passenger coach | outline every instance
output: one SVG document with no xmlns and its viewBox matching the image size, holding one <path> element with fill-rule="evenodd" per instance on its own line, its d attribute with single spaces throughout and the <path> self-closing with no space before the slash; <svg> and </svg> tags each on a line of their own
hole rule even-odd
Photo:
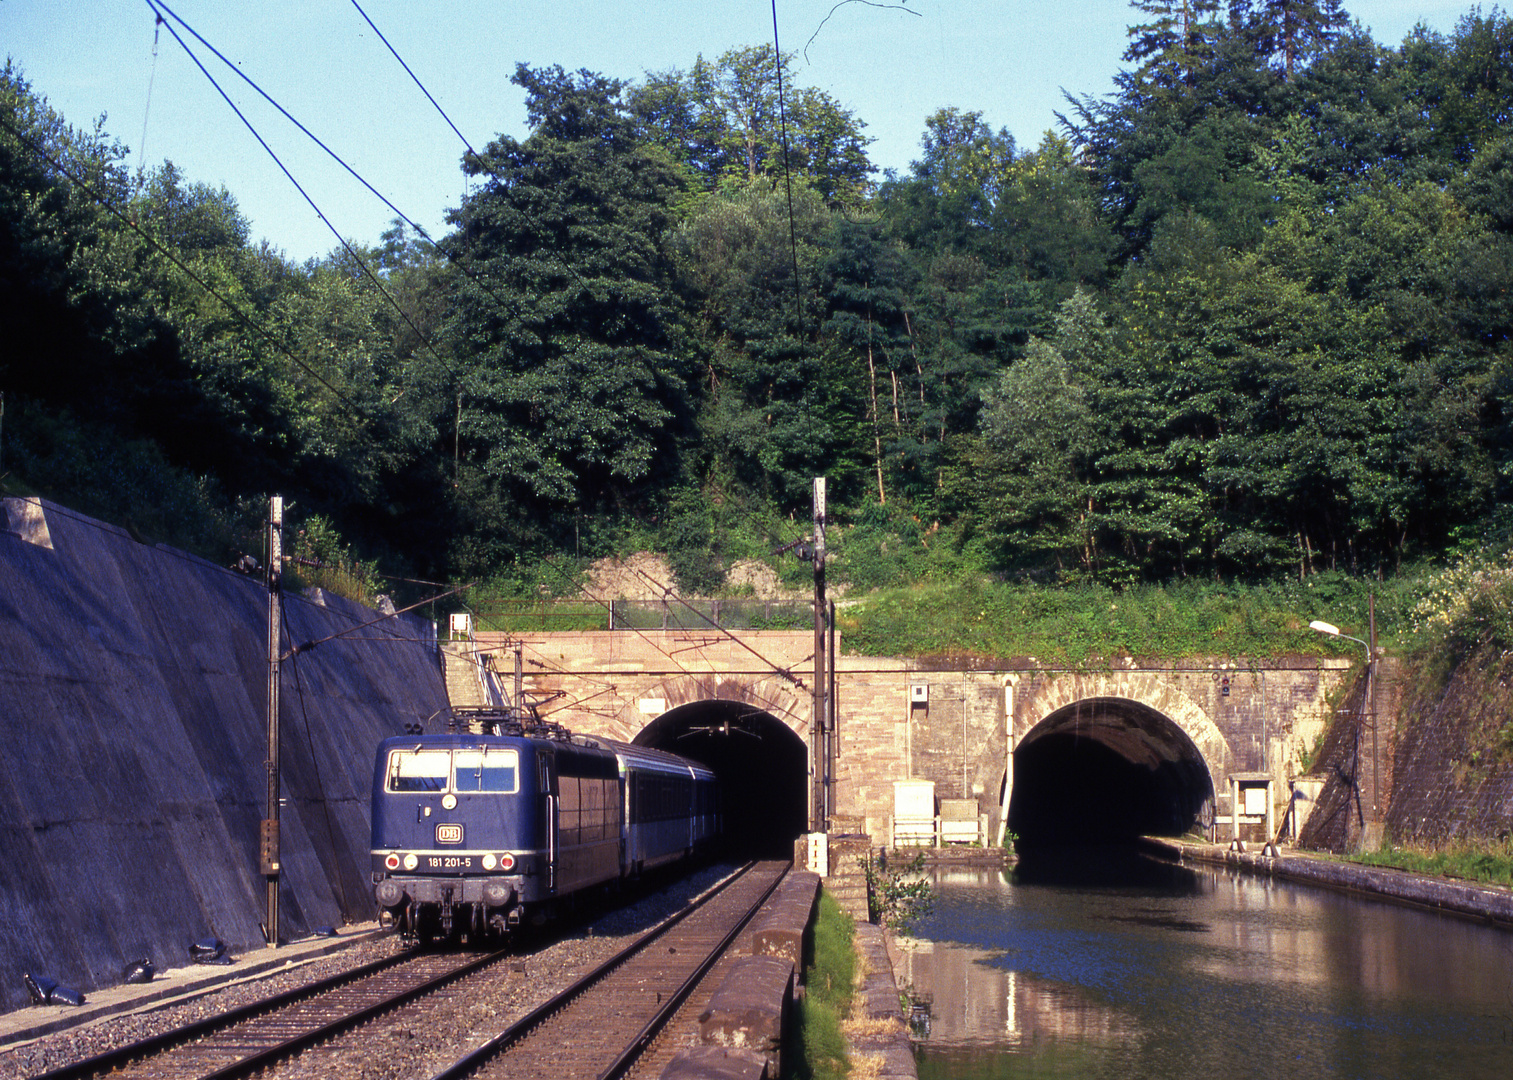
<svg viewBox="0 0 1513 1080">
<path fill-rule="evenodd" d="M 557 726 L 500 712 L 469 716 L 471 731 L 392 737 L 379 745 L 373 776 L 371 870 L 381 920 L 423 940 L 502 933 L 524 921 L 540 922 L 574 895 L 705 850 L 719 834 L 718 794 L 713 773 L 697 763 L 660 751 L 605 739 L 576 736 Z"/>
</svg>

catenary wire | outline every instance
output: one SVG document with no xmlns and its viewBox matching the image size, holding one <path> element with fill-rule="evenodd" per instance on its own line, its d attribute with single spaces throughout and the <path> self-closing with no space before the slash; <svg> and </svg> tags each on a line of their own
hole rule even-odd
<svg viewBox="0 0 1513 1080">
<path fill-rule="evenodd" d="M 468 140 L 458 128 L 386 37 L 377 27 L 356 0 L 352 0 L 354 7 L 399 63 L 465 146 L 475 160 L 481 160 L 479 155 Z"/>
<path fill-rule="evenodd" d="M 460 131 L 403 58 L 358 4 L 353 0 L 353 5 L 365 21 L 380 39 L 457 136 L 469 153 L 469 161 L 482 172 L 485 172 L 497 182 L 504 182 L 487 160 L 475 150 L 470 142 Z M 555 258 L 553 265 L 575 280 L 586 289 L 590 285 L 573 267 L 560 258 Z M 471 278 L 503 304 L 503 300 L 485 283 L 478 279 Z"/>
<path fill-rule="evenodd" d="M 138 149 L 138 168 L 137 173 L 139 184 L 144 173 L 145 163 L 145 151 L 152 94 L 159 52 L 159 35 L 162 19 L 159 15 L 155 21 L 148 83 L 145 103 L 141 137 Z"/>
<path fill-rule="evenodd" d="M 774 60 L 777 79 L 781 139 L 783 154 L 783 165 L 787 199 L 791 251 L 795 291 L 796 333 L 801 336 L 803 331 L 803 316 L 802 289 L 797 252 L 796 229 L 793 201 L 789 145 L 786 120 L 786 111 L 783 88 L 783 62 L 778 39 L 778 20 L 776 0 L 771 0 L 774 48 Z"/>
<path fill-rule="evenodd" d="M 133 220 L 131 216 L 116 206 L 85 179 L 78 176 L 51 153 L 1 115 L 0 126 L 87 194 L 107 211 L 140 236 L 252 330 L 260 335 L 339 399 L 351 407 L 358 416 L 364 415 L 361 407 L 339 390 L 271 333 L 192 269 L 172 251 Z"/>
<path fill-rule="evenodd" d="M 663 600 L 672 599 L 705 621 L 714 629 L 745 649 L 784 678 L 798 685 L 798 680 L 789 669 L 780 666 L 713 619 L 705 614 L 669 588 L 663 587 Z M 660 584 L 639 568 L 632 568 L 632 572 L 646 584 L 656 588 Z"/>
<path fill-rule="evenodd" d="M 162 0 L 147 0 L 150 7 L 160 8 L 242 79 L 245 83 L 321 149 L 407 225 L 434 247 L 439 246 L 423 227 L 411 219 L 323 141 L 265 91 L 262 87 L 215 47 Z"/>
<path fill-rule="evenodd" d="M 379 278 L 343 236 L 244 114 L 170 23 L 165 23 L 177 42 L 261 146 L 336 238 L 340 245 L 374 284 L 400 317 L 415 333 L 417 337 L 438 360 L 444 359 L 427 336 L 414 322 L 390 293 Z M 148 6 L 158 15 L 158 0 L 145 0 Z"/>
<path fill-rule="evenodd" d="M 406 214 L 322 140 L 312 132 L 249 76 L 161 0 L 148 0 L 149 5 L 157 4 L 293 125 L 346 171 L 402 221 L 419 235 L 432 249 L 492 296 L 502 309 L 508 311 L 512 305 L 464 261 L 453 258 L 429 233 L 425 228 Z"/>
</svg>

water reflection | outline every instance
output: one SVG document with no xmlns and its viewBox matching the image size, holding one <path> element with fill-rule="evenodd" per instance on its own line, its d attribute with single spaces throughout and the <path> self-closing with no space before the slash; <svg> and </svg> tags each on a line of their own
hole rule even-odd
<svg viewBox="0 0 1513 1080">
<path fill-rule="evenodd" d="M 919 1040 L 922 1076 L 1014 1075 L 1028 1067 L 1037 1075 L 1198 1077 L 1222 1070 L 1247 1077 L 1279 1075 L 1404 1077 L 1438 1075 L 1513 1076 L 1513 935 L 1471 922 L 1220 871 L 1193 870 L 1119 851 L 1039 853 L 1013 873 L 957 869 L 937 875 L 937 909 L 904 944 L 902 980 L 929 1009 L 928 1034 Z"/>
</svg>

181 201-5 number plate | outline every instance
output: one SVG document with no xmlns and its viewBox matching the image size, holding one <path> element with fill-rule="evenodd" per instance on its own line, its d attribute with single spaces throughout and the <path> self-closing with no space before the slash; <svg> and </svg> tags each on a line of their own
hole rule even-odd
<svg viewBox="0 0 1513 1080">
<path fill-rule="evenodd" d="M 426 870 L 461 870 L 472 869 L 474 862 L 473 856 L 427 856 L 424 861 Z"/>
</svg>

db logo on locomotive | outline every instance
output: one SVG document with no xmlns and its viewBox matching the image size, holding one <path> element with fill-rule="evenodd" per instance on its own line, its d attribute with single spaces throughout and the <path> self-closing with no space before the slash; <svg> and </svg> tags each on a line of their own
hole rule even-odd
<svg viewBox="0 0 1513 1080">
<path fill-rule="evenodd" d="M 437 824 L 435 831 L 435 839 L 438 844 L 460 844 L 463 839 L 463 829 L 462 824 Z"/>
</svg>

